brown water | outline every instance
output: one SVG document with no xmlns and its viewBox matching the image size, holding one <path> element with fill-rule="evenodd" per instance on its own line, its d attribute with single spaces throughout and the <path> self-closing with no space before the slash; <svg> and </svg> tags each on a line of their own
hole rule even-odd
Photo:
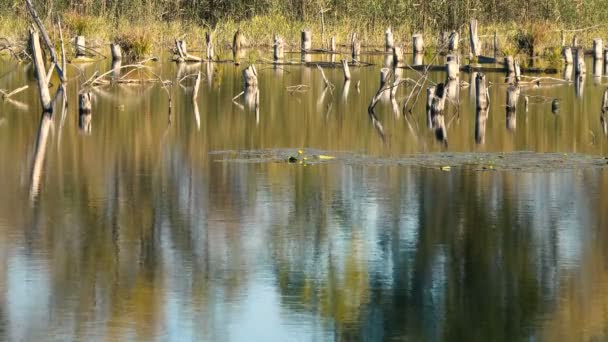
<svg viewBox="0 0 608 342">
<path fill-rule="evenodd" d="M 198 96 L 199 120 L 190 101 L 192 79 L 172 88 L 173 110 L 169 116 L 167 94 L 157 85 L 104 87 L 95 91 L 90 135 L 80 131 L 75 101 L 79 84 L 96 70 L 107 71 L 108 63 L 81 66 L 85 75 L 68 83 L 69 112 L 42 118 L 31 67 L 0 59 L 0 88 L 13 89 L 30 83 L 29 89 L 0 106 L 0 340 L 173 340 L 177 341 L 458 340 L 605 340 L 608 326 L 608 172 L 598 164 L 608 153 L 608 141 L 601 130 L 599 111 L 605 79 L 586 78 L 581 98 L 573 84 L 522 90 L 524 94 L 560 99 L 560 113 L 552 114 L 550 102 L 532 103 L 527 114 L 520 104 L 515 128 L 507 129 L 503 75 L 489 73 L 491 105 L 484 144 L 476 144 L 474 103 L 470 87 L 461 88 L 459 109 L 452 103 L 447 110 L 449 146 L 440 145 L 426 128 L 423 93 L 411 117 L 396 116 L 388 99 L 375 108 L 386 135 L 384 141 L 367 116 L 367 105 L 378 88 L 381 58 L 370 59 L 378 66 L 352 69 L 353 81 L 345 88 L 339 68 L 325 71 L 337 88 L 324 94 L 320 72 L 314 68 L 258 66 L 260 89 L 260 115 L 231 101 L 242 90 L 240 68 L 225 64 L 182 70 L 167 61 L 153 66 L 164 77 L 174 80 L 202 68 L 204 79 Z M 488 152 L 544 151 L 596 162 L 543 166 L 499 172 L 448 161 L 464 152 L 470 159 Z M 311 158 L 321 153 L 338 158 L 311 165 L 270 161 L 296 155 L 300 147 Z M 398 161 L 416 153 L 430 162 L 402 165 Z M 284 87 L 301 84 L 311 86 L 306 93 L 288 93 Z M 400 108 L 410 89 L 400 89 L 397 96 Z M 273 155 L 251 161 L 250 154 Z M 461 73 L 461 81 L 470 82 L 471 74 Z M 79 75 L 75 67 L 69 67 L 71 79 Z M 433 73 L 432 80 L 441 81 L 443 73 Z M 444 164 L 452 166 L 449 172 L 439 169 Z"/>
</svg>

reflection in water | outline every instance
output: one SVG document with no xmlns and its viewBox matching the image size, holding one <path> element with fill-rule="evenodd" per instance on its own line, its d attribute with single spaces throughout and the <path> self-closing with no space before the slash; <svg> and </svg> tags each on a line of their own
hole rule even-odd
<svg viewBox="0 0 608 342">
<path fill-rule="evenodd" d="M 586 79 L 585 74 L 581 74 L 576 76 L 575 85 L 575 89 L 576 97 L 580 99 L 581 98 L 583 98 L 584 91 L 585 77 Z"/>
<path fill-rule="evenodd" d="M 569 65 L 566 65 L 563 71 L 563 76 L 564 80 L 568 81 L 572 81 L 573 67 L 573 65 L 571 64 L 567 64 Z"/>
<path fill-rule="evenodd" d="M 120 59 L 116 59 L 112 61 L 112 67 L 111 65 L 112 71 L 112 79 L 115 81 L 121 78 L 121 74 L 122 60 Z"/>
<path fill-rule="evenodd" d="M 350 90 L 351 80 L 345 80 L 343 85 L 342 98 L 345 103 L 348 99 L 349 92 Z"/>
<path fill-rule="evenodd" d="M 475 140 L 477 144 L 485 144 L 486 126 L 488 115 L 488 110 L 477 109 L 476 111 L 475 132 Z"/>
<path fill-rule="evenodd" d="M 312 61 L 312 55 L 308 53 L 304 53 L 304 51 L 301 55 L 301 61 L 307 63 Z"/>
<path fill-rule="evenodd" d="M 413 65 L 416 66 L 423 65 L 423 59 L 424 55 L 422 54 L 414 54 L 413 57 Z"/>
<path fill-rule="evenodd" d="M 517 124 L 516 110 L 515 109 L 507 108 L 506 111 L 506 127 L 508 131 L 515 132 Z"/>
<path fill-rule="evenodd" d="M 429 340 L 498 341 L 607 340 L 608 262 L 608 172 L 604 169 L 561 170 L 557 172 L 491 171 L 494 156 L 481 158 L 477 165 L 440 170 L 445 164 L 420 167 L 365 165 L 356 159 L 319 164 L 251 163 L 238 152 L 219 156 L 212 151 L 289 148 L 278 156 L 287 158 L 301 148 L 314 147 L 324 152 L 306 151 L 306 156 L 352 151 L 393 160 L 423 151 L 431 162 L 444 149 L 425 128 L 424 87 L 417 104 L 403 120 L 392 119 L 391 106 L 377 106 L 377 116 L 386 129 L 386 144 L 371 127 L 364 109 L 377 90 L 378 67 L 356 69 L 356 82 L 361 81 L 360 96 L 327 95 L 318 111 L 318 97 L 322 94 L 320 73 L 286 65 L 284 76 L 261 70 L 256 101 L 263 103 L 265 120 L 258 122 L 229 104 L 242 89 L 241 73 L 231 64 L 215 64 L 214 83 L 200 85 L 200 133 L 192 117 L 190 93 L 177 86 L 170 88 L 174 112 L 172 125 L 167 128 L 168 97 L 158 85 L 105 87 L 95 92 L 95 134 L 84 138 L 78 134 L 77 105 L 70 106 L 64 126 L 50 116 L 23 115 L 9 104 L 0 102 L 0 132 L 0 341 L 64 340 L 221 341 Z M 521 120 L 517 135 L 510 135 L 502 121 L 506 93 L 504 86 L 490 86 L 493 114 L 475 112 L 475 98 L 463 90 L 460 95 L 461 123 L 450 126 L 449 151 L 540 151 L 607 155 L 608 143 L 597 124 L 599 93 L 588 81 L 584 100 L 577 100 L 569 86 L 525 90 L 527 95 L 559 99 L 564 112 L 557 120 L 532 106 L 528 122 Z M 24 66 L 2 80 L 2 88 L 13 89 L 28 83 Z M 174 79 L 177 66 L 161 65 L 158 71 L 164 79 Z M 38 109 L 34 92 L 26 92 L 15 99 Z M 286 85 L 311 84 L 306 93 L 286 94 Z M 334 85 L 343 79 L 339 69 L 326 72 Z M 428 81 L 442 83 L 446 74 L 432 72 Z M 487 74 L 488 82 L 498 85 L 505 75 Z M 394 100 L 402 103 L 409 90 L 401 88 Z M 77 98 L 78 87 L 68 87 L 69 99 Z M 405 69 L 403 77 L 415 78 L 417 74 Z M 474 145 L 482 135 L 484 146 Z M 0 75 L 7 67 L 0 62 Z"/>
</svg>

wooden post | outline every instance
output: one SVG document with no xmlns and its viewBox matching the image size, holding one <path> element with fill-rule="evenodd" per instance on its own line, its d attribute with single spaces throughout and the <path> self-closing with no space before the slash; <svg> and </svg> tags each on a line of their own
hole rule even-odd
<svg viewBox="0 0 608 342">
<path fill-rule="evenodd" d="M 448 49 L 450 53 L 453 53 L 457 51 L 459 46 L 459 33 L 456 31 L 452 31 L 451 36 L 450 34 L 448 45 Z"/>
<path fill-rule="evenodd" d="M 481 55 L 481 46 L 480 41 L 478 35 L 478 23 L 476 19 L 471 19 L 469 28 L 470 38 L 471 53 L 475 58 Z"/>
<path fill-rule="evenodd" d="M 564 47 L 563 50 L 563 54 L 564 60 L 566 65 L 570 65 L 573 64 L 573 59 L 572 48 L 570 47 Z"/>
<path fill-rule="evenodd" d="M 284 46 L 283 39 L 277 35 L 275 33 L 274 37 L 274 41 L 273 45 L 274 51 L 273 55 L 274 59 L 275 62 L 283 59 L 284 57 Z"/>
<path fill-rule="evenodd" d="M 301 49 L 303 52 L 307 52 L 311 50 L 312 48 L 312 34 L 310 30 L 306 29 L 301 31 Z"/>
<path fill-rule="evenodd" d="M 206 46 L 206 59 L 209 61 L 213 60 L 214 54 L 214 50 L 211 33 L 210 32 L 206 32 L 205 34 Z"/>
<path fill-rule="evenodd" d="M 479 72 L 475 78 L 476 98 L 476 108 L 480 110 L 488 110 L 490 102 L 488 88 L 485 74 Z"/>
<path fill-rule="evenodd" d="M 594 59 L 599 60 L 601 60 L 603 57 L 603 42 L 601 38 L 595 38 L 597 39 L 593 39 L 593 47 Z"/>
<path fill-rule="evenodd" d="M 422 34 L 415 34 L 412 36 L 413 46 L 413 53 L 416 54 L 422 54 L 424 51 L 424 42 Z"/>
<path fill-rule="evenodd" d="M 343 72 L 345 81 L 347 81 L 351 79 L 351 76 L 347 60 L 342 60 Z"/>
<path fill-rule="evenodd" d="M 446 63 L 446 68 L 447 76 L 448 80 L 454 80 L 458 79 L 460 70 L 459 69 L 459 65 L 458 63 L 454 58 Z"/>
<path fill-rule="evenodd" d="M 76 36 L 75 41 L 75 52 L 76 58 L 83 57 L 85 56 L 86 48 L 85 36 Z"/>
<path fill-rule="evenodd" d="M 39 35 L 34 29 L 30 29 L 30 46 L 32 54 L 33 63 L 35 67 L 36 75 L 41 103 L 44 113 L 52 113 L 52 104 L 47 82 L 47 76 L 41 49 Z"/>
<path fill-rule="evenodd" d="M 584 59 L 584 50 L 581 46 L 580 47 L 576 48 L 575 68 L 576 66 L 575 73 L 578 75 L 584 75 L 586 72 L 586 67 Z"/>
<path fill-rule="evenodd" d="M 385 32 L 385 49 L 388 53 L 389 52 L 393 50 L 395 46 L 394 42 L 394 38 L 391 27 L 389 27 Z"/>
<path fill-rule="evenodd" d="M 114 64 L 114 62 L 122 60 L 122 51 L 120 45 L 115 43 L 110 44 L 111 50 L 112 61 Z"/>
</svg>

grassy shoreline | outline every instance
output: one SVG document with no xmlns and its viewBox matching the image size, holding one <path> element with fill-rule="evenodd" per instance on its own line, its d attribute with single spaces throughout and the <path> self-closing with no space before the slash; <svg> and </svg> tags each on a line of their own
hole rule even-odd
<svg viewBox="0 0 608 342">
<path fill-rule="evenodd" d="M 408 24 L 376 23 L 372 25 L 366 22 L 342 20 L 328 22 L 325 26 L 325 41 L 322 41 L 322 27 L 320 21 L 293 21 L 284 16 L 276 14 L 258 16 L 242 21 L 226 20 L 217 24 L 212 31 L 207 25 L 199 25 L 182 21 L 167 21 L 153 20 L 134 22 L 124 19 L 114 19 L 98 16 L 85 16 L 70 12 L 62 14 L 62 25 L 64 37 L 70 39 L 77 35 L 84 35 L 90 46 L 100 46 L 117 41 L 129 41 L 135 44 L 143 55 L 157 54 L 172 47 L 175 38 L 186 39 L 192 51 L 202 50 L 204 42 L 204 35 L 207 30 L 213 32 L 216 49 L 223 50 L 229 49 L 235 31 L 239 29 L 243 32 L 250 47 L 268 47 L 272 45 L 272 38 L 275 33 L 280 34 L 291 49 L 299 49 L 301 30 L 307 28 L 313 31 L 313 47 L 317 48 L 326 47 L 331 36 L 335 36 L 339 44 L 346 44 L 351 33 L 356 32 L 364 46 L 382 47 L 384 43 L 384 31 L 391 25 L 396 43 L 404 46 L 407 52 L 411 42 L 411 35 L 415 32 Z M 498 34 L 500 52 L 505 55 L 523 55 L 527 53 L 526 44 L 533 43 L 538 54 L 554 66 L 561 52 L 561 29 L 558 23 L 541 22 L 524 25 L 513 23 L 486 23 L 480 22 L 480 38 L 488 51 L 492 43 L 494 32 Z M 25 44 L 30 17 L 0 15 L 0 44 L 7 40 L 12 43 Z M 567 45 L 575 34 L 579 37 L 579 44 L 590 49 L 593 38 L 603 38 L 608 43 L 608 26 L 598 25 L 588 29 L 564 32 Z M 432 51 L 435 47 L 439 32 L 431 30 L 422 31 L 427 48 Z M 463 25 L 459 28 L 461 40 L 461 51 L 468 51 L 468 27 Z M 53 41 L 58 42 L 58 28 L 47 19 L 45 24 Z"/>
</svg>

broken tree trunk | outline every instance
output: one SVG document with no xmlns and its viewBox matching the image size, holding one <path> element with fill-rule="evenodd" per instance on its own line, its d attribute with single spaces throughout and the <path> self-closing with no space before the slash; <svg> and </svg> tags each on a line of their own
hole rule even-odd
<svg viewBox="0 0 608 342">
<path fill-rule="evenodd" d="M 577 49 L 576 47 L 575 60 L 575 73 L 578 75 L 584 75 L 586 72 L 586 67 L 584 59 L 584 50 L 582 47 L 578 47 Z"/>
<path fill-rule="evenodd" d="M 422 54 L 424 51 L 424 42 L 422 34 L 415 34 L 412 36 L 413 48 L 413 53 L 416 54 Z"/>
<path fill-rule="evenodd" d="M 60 79 L 62 83 L 66 82 L 64 71 L 61 67 L 58 60 L 57 54 L 51 41 L 46 31 L 42 22 L 38 16 L 33 5 L 32 4 L 31 0 L 26 0 L 26 3 L 28 10 L 37 26 L 51 55 L 51 60 Z"/>
<path fill-rule="evenodd" d="M 352 41 L 351 47 L 352 53 L 352 59 L 356 61 L 359 60 L 359 57 L 361 53 L 361 43 L 356 37 L 356 35 L 354 35 Z"/>
<path fill-rule="evenodd" d="M 573 59 L 572 48 L 570 47 L 564 47 L 563 50 L 563 54 L 564 60 L 566 65 L 570 65 L 573 64 Z"/>
<path fill-rule="evenodd" d="M 601 60 L 603 57 L 603 42 L 601 38 L 595 38 L 597 39 L 593 39 L 593 53 L 594 59 L 599 60 Z"/>
<path fill-rule="evenodd" d="M 504 61 L 505 67 L 509 76 L 511 76 L 515 74 L 515 67 L 514 58 L 511 56 L 506 56 L 504 59 Z"/>
<path fill-rule="evenodd" d="M 471 19 L 469 27 L 471 52 L 472 56 L 476 58 L 480 56 L 481 54 L 481 46 L 480 41 L 478 35 L 478 23 L 476 19 Z"/>
<path fill-rule="evenodd" d="M 451 53 L 453 53 L 457 51 L 459 46 L 459 33 L 456 31 L 452 31 L 452 32 L 449 38 L 448 47 L 448 51 Z"/>
<path fill-rule="evenodd" d="M 345 81 L 347 81 L 351 79 L 351 76 L 349 68 L 348 63 L 346 60 L 342 60 L 343 72 Z"/>
<path fill-rule="evenodd" d="M 447 76 L 448 80 L 454 80 L 458 79 L 460 70 L 459 67 L 460 69 L 458 62 L 454 59 L 450 59 L 446 64 L 446 68 Z"/>
<path fill-rule="evenodd" d="M 274 61 L 279 61 L 283 59 L 284 57 L 284 46 L 283 39 L 277 35 L 275 33 L 273 47 L 274 51 L 273 53 Z"/>
<path fill-rule="evenodd" d="M 301 49 L 303 52 L 307 52 L 311 50 L 312 48 L 312 34 L 310 30 L 306 29 L 301 31 Z"/>
<path fill-rule="evenodd" d="M 122 52 L 121 48 L 119 44 L 111 43 L 113 44 L 110 44 L 112 60 L 112 63 L 122 60 Z"/>
<path fill-rule="evenodd" d="M 86 41 L 84 36 L 76 36 L 75 41 L 75 56 L 76 58 L 85 57 L 86 53 Z"/>
<path fill-rule="evenodd" d="M 206 32 L 205 34 L 206 46 L 206 59 L 209 61 L 213 60 L 214 54 L 214 49 L 213 45 L 212 36 L 210 32 Z"/>
<path fill-rule="evenodd" d="M 392 31 L 392 30 L 389 26 L 385 32 L 385 49 L 388 53 L 389 52 L 393 50 L 395 46 L 394 41 L 394 37 Z"/>
<path fill-rule="evenodd" d="M 32 57 L 35 68 L 37 81 L 41 103 L 44 112 L 52 113 L 52 104 L 47 81 L 47 76 L 41 49 L 39 35 L 34 29 L 30 29 L 30 45 L 31 51 L 33 55 Z"/>
<path fill-rule="evenodd" d="M 244 69 L 242 73 L 244 85 L 245 88 L 252 87 L 257 87 L 258 83 L 257 75 L 257 71 L 254 65 L 250 65 L 250 66 Z"/>
</svg>

